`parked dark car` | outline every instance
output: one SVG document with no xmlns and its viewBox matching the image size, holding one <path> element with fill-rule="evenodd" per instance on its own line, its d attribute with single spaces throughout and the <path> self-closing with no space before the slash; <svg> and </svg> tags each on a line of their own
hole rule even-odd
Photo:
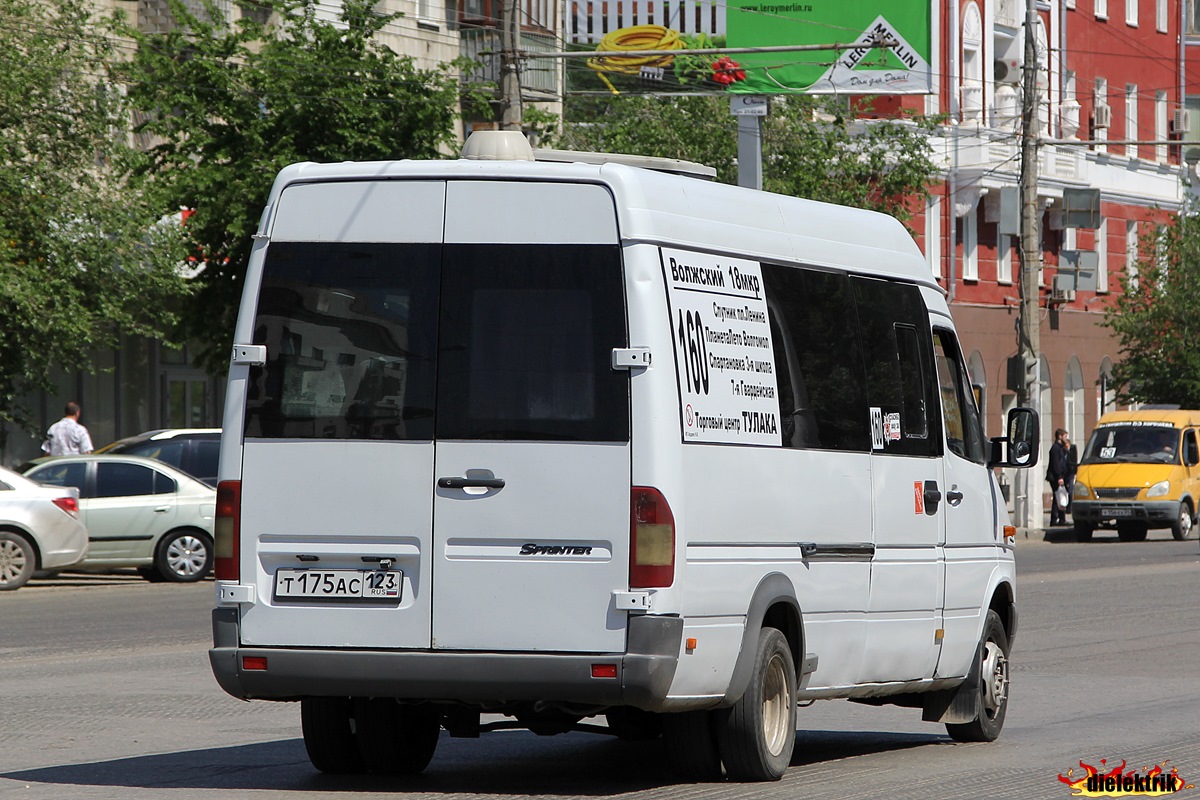
<svg viewBox="0 0 1200 800">
<path fill-rule="evenodd" d="M 157 459 L 176 467 L 211 486 L 216 487 L 221 429 L 205 429 L 167 429 L 150 431 L 115 441 L 96 450 L 98 454 L 138 455 Z"/>
</svg>

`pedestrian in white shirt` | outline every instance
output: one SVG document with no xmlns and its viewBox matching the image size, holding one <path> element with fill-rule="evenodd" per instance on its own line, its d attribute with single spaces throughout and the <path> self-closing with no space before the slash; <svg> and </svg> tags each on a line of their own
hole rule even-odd
<svg viewBox="0 0 1200 800">
<path fill-rule="evenodd" d="M 42 450 L 52 456 L 79 454 L 85 454 L 93 451 L 93 445 L 87 428 L 78 422 L 81 411 L 78 403 L 71 401 L 65 405 L 63 418 L 49 427 L 47 440 L 42 444 Z"/>
</svg>

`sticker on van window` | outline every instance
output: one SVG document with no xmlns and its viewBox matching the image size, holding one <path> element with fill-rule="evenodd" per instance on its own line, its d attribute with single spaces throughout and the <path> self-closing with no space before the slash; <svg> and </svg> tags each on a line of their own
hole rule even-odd
<svg viewBox="0 0 1200 800">
<path fill-rule="evenodd" d="M 873 450 L 883 450 L 885 446 L 885 442 L 884 419 L 882 409 L 878 407 L 870 407 L 870 423 Z"/>
<path fill-rule="evenodd" d="M 902 435 L 900 414 L 897 412 L 889 412 L 884 419 L 884 423 L 886 438 L 889 441 L 899 441 Z"/>
<path fill-rule="evenodd" d="M 660 252 L 668 294 L 680 399 L 680 414 L 684 442 L 724 443 L 782 446 L 780 411 L 773 342 L 759 262 L 663 248 Z"/>
</svg>

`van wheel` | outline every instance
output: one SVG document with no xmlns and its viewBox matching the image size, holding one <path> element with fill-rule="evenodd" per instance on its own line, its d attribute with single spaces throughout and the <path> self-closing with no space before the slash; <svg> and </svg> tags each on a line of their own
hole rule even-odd
<svg viewBox="0 0 1200 800">
<path fill-rule="evenodd" d="M 1126 525 L 1118 525 L 1118 537 L 1121 542 L 1141 542 L 1147 540 L 1148 530 L 1146 525 L 1132 524 Z"/>
<path fill-rule="evenodd" d="M 785 636 L 778 629 L 766 627 L 760 631 L 754 671 L 744 694 L 725 715 L 719 731 L 719 749 L 729 778 L 742 781 L 767 781 L 780 779 L 789 765 L 795 742 L 796 724 L 796 677 L 792 652 Z"/>
<path fill-rule="evenodd" d="M 1009 698 L 1009 641 L 999 616 L 994 610 L 988 610 L 982 643 L 979 649 L 980 662 L 978 668 L 979 715 L 973 722 L 958 724 L 946 723 L 947 733 L 957 742 L 989 742 L 997 739 L 1003 726 Z"/>
<path fill-rule="evenodd" d="M 663 737 L 667 760 L 672 771 L 683 780 L 695 782 L 706 782 L 719 781 L 722 776 L 721 761 L 718 749 L 713 713 L 706 710 L 664 714 L 662 719 Z"/>
<path fill-rule="evenodd" d="M 153 568 L 163 580 L 170 582 L 196 582 L 204 579 L 211 569 L 213 562 L 213 545 L 211 539 L 205 534 L 191 530 L 179 530 L 170 532 L 163 537 L 156 550 Z"/>
<path fill-rule="evenodd" d="M 363 773 L 366 768 L 358 747 L 354 727 L 352 699 L 342 697 L 310 697 L 301 700 L 301 719 L 304 743 L 311 763 L 322 772 L 336 774 Z"/>
<path fill-rule="evenodd" d="M 1180 504 L 1177 520 L 1171 529 L 1174 539 L 1182 541 L 1188 539 L 1191 533 L 1195 521 L 1188 501 L 1184 500 Z"/>
<path fill-rule="evenodd" d="M 15 590 L 26 584 L 33 576 L 36 566 L 36 558 L 32 545 L 22 536 L 11 531 L 0 531 L 0 591 Z"/>
<path fill-rule="evenodd" d="M 1075 521 L 1074 526 L 1075 538 L 1077 542 L 1089 542 L 1093 539 L 1094 526 L 1083 522 Z"/>
<path fill-rule="evenodd" d="M 356 721 L 359 751 L 368 769 L 375 773 L 407 775 L 420 773 L 429 765 L 437 746 L 440 732 L 442 714 L 437 706 L 430 704 L 415 705 L 403 704 L 392 698 L 358 698 L 355 702 L 354 717 Z"/>
</svg>

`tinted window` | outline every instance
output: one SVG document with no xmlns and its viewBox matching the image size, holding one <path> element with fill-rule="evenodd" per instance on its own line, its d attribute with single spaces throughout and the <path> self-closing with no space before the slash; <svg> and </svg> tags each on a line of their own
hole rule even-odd
<svg viewBox="0 0 1200 800">
<path fill-rule="evenodd" d="M 447 245 L 444 250 L 439 356 L 436 438 L 595 441 L 623 441 L 628 439 L 628 373 L 611 369 L 611 349 L 626 346 L 625 317 L 619 247 L 612 245 Z"/>
<path fill-rule="evenodd" d="M 943 421 L 947 445 L 951 451 L 962 457 L 983 464 L 986 459 L 983 437 L 974 393 L 963 365 L 956 338 L 950 331 L 938 330 L 934 338 L 934 350 L 940 389 Z"/>
<path fill-rule="evenodd" d="M 866 370 L 868 406 L 880 409 L 884 422 L 884 452 L 912 455 L 939 455 L 942 451 L 937 420 L 937 399 L 932 360 L 932 346 L 927 311 L 917 286 L 854 276 L 853 281 Z"/>
<path fill-rule="evenodd" d="M 153 471 L 153 494 L 164 494 L 175 493 L 177 490 L 177 484 L 174 479 L 164 474 L 157 471 Z"/>
<path fill-rule="evenodd" d="M 192 447 L 185 458 L 184 471 L 199 478 L 205 482 L 215 486 L 218 469 L 220 444 L 218 440 L 196 440 L 192 442 Z"/>
<path fill-rule="evenodd" d="M 267 366 L 252 368 L 247 398 L 246 436 L 256 437 L 431 440 L 433 433 L 434 363 L 440 244 L 367 244 L 279 242 L 271 245 L 266 259 L 255 324 L 254 343 L 267 345 Z"/>
<path fill-rule="evenodd" d="M 762 268 L 766 288 L 780 403 L 783 446 L 865 451 L 871 449 L 862 352 L 852 324 L 854 309 L 850 280 L 842 274 L 764 264 Z"/>
<path fill-rule="evenodd" d="M 148 495 L 154 493 L 154 470 L 139 464 L 113 463 L 98 463 L 96 474 L 96 497 L 114 497 Z"/>
<path fill-rule="evenodd" d="M 186 443 L 182 440 L 171 440 L 167 441 L 147 441 L 125 448 L 121 452 L 128 454 L 154 458 L 177 467 L 182 467 Z"/>
<path fill-rule="evenodd" d="M 79 488 L 81 497 L 89 496 L 84 490 L 86 478 L 86 464 L 78 461 L 73 463 L 52 463 L 36 469 L 28 473 L 27 477 L 38 482 L 59 486 Z"/>
</svg>

